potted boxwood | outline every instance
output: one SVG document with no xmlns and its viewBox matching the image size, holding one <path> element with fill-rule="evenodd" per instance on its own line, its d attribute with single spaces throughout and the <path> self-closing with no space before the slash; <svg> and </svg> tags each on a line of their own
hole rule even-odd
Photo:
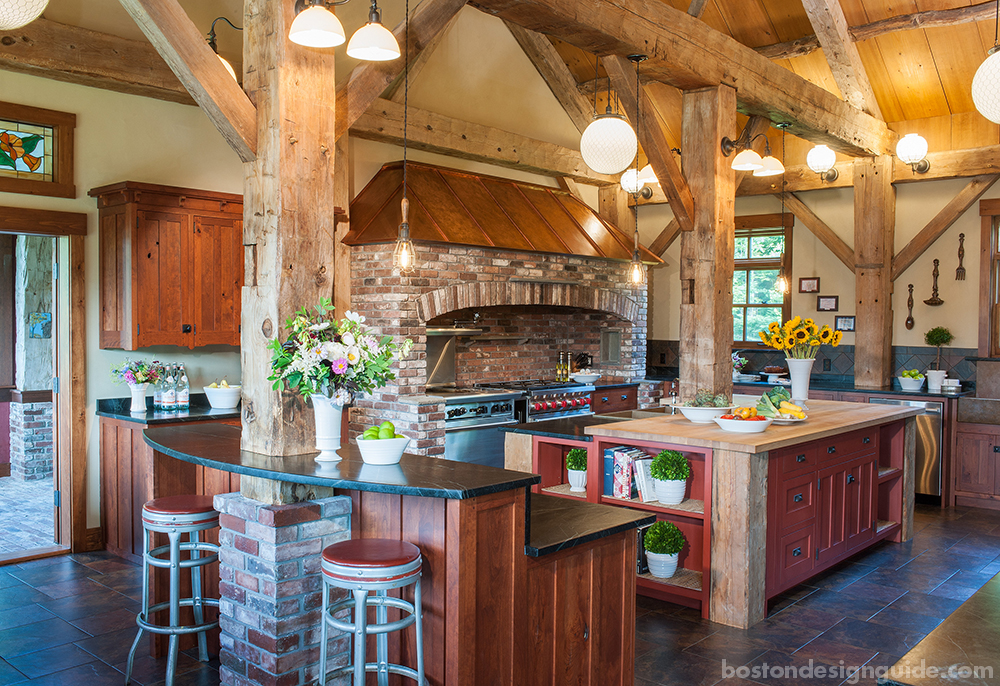
<svg viewBox="0 0 1000 686">
<path fill-rule="evenodd" d="M 687 480 L 690 476 L 690 467 L 688 461 L 680 452 L 672 450 L 663 450 L 655 457 L 650 466 L 651 475 L 654 481 L 654 490 L 658 501 L 662 504 L 668 505 L 679 504 L 684 500 Z"/>
<path fill-rule="evenodd" d="M 679 554 L 686 543 L 686 538 L 676 525 L 667 521 L 656 521 L 646 532 L 644 539 L 644 545 L 650 574 L 659 578 L 668 578 L 674 575 L 677 567 Z"/>
<path fill-rule="evenodd" d="M 947 371 L 941 369 L 941 347 L 949 344 L 953 341 L 954 337 L 950 330 L 941 326 L 933 328 L 925 333 L 925 342 L 929 345 L 937 348 L 937 357 L 935 369 L 927 371 L 928 389 L 931 392 L 940 392 L 941 388 L 942 380 L 947 377 Z"/>
<path fill-rule="evenodd" d="M 569 481 L 571 487 L 570 492 L 583 492 L 586 490 L 587 472 L 587 449 L 575 448 L 568 451 L 565 460 Z"/>
</svg>

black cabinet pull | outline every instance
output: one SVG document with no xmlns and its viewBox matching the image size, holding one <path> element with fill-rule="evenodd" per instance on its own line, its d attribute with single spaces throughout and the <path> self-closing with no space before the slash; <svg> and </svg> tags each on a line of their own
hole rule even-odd
<svg viewBox="0 0 1000 686">
<path fill-rule="evenodd" d="M 869 444 L 870 442 L 870 437 L 867 436 L 863 438 L 863 444 Z"/>
<path fill-rule="evenodd" d="M 802 502 L 804 498 L 803 494 L 799 493 L 801 494 L 797 494 L 793 497 L 793 501 L 797 503 L 798 502 Z"/>
<path fill-rule="evenodd" d="M 836 453 L 836 447 L 834 446 L 829 446 L 828 449 L 828 454 L 831 454 Z"/>
<path fill-rule="evenodd" d="M 796 462 L 801 463 L 806 461 L 806 456 L 803 454 L 801 454 L 796 456 Z"/>
<path fill-rule="evenodd" d="M 797 548 L 793 549 L 792 554 L 793 557 L 797 557 L 802 555 L 802 552 L 801 547 L 795 547 Z"/>
<path fill-rule="evenodd" d="M 847 477 L 847 483 L 850 484 L 855 482 L 856 480 L 855 476 L 852 474 L 848 474 Z"/>
</svg>

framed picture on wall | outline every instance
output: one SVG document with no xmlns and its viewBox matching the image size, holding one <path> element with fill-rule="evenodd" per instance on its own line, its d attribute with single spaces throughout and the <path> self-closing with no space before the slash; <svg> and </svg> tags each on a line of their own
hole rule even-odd
<svg viewBox="0 0 1000 686">
<path fill-rule="evenodd" d="M 834 326 L 835 330 L 845 332 L 855 332 L 855 316 L 836 316 L 834 320 Z"/>
<path fill-rule="evenodd" d="M 839 309 L 839 296 L 817 296 L 817 311 L 824 312 L 837 312 Z"/>
<path fill-rule="evenodd" d="M 820 277 L 801 277 L 799 280 L 799 293 L 818 293 L 820 289 Z"/>
</svg>

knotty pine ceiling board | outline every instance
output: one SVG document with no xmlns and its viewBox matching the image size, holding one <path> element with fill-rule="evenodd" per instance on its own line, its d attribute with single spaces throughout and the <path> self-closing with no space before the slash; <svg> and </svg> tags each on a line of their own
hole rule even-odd
<svg viewBox="0 0 1000 686">
<path fill-rule="evenodd" d="M 982 44 L 979 30 L 974 23 L 948 27 L 938 27 L 925 30 L 924 32 L 932 53 L 949 108 L 951 114 L 974 111 L 975 108 L 971 93 L 972 80 L 986 52 L 976 49 Z"/>
<path fill-rule="evenodd" d="M 717 4 L 729 29 L 730 35 L 738 41 L 752 48 L 775 43 L 781 41 L 777 37 L 777 33 L 760 0 L 721 0 Z"/>
</svg>

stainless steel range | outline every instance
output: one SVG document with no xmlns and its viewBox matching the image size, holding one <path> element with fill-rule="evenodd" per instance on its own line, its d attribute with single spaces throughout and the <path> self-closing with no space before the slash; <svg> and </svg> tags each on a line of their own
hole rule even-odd
<svg viewBox="0 0 1000 686">
<path fill-rule="evenodd" d="M 593 414 L 590 395 L 596 388 L 592 385 L 569 382 L 561 382 L 537 380 L 485 383 L 481 387 L 514 391 L 518 390 L 523 393 L 523 397 L 515 402 L 515 413 L 520 420 L 526 422 L 534 422 L 557 418 L 589 415 Z"/>
<path fill-rule="evenodd" d="M 504 467 L 504 434 L 499 428 L 519 423 L 515 410 L 515 404 L 523 399 L 524 392 L 481 388 L 439 387 L 427 389 L 427 394 L 445 397 L 445 459 L 482 464 L 499 467 Z"/>
</svg>

